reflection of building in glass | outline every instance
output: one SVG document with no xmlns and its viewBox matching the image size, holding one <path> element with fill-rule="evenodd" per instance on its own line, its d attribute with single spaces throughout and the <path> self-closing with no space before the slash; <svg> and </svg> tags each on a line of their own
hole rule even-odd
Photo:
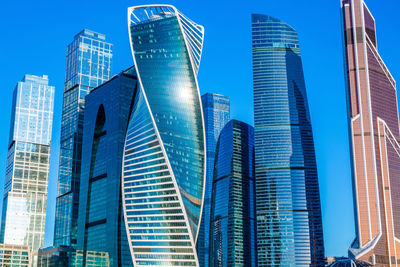
<svg viewBox="0 0 400 267">
<path fill-rule="evenodd" d="M 76 266 L 74 265 L 75 257 L 75 251 L 76 250 L 71 247 L 67 246 L 61 246 L 57 247 L 49 247 L 44 249 L 40 249 L 38 253 L 38 267 L 65 267 Z"/>
<path fill-rule="evenodd" d="M 204 202 L 201 222 L 196 246 L 199 260 L 200 267 L 209 267 L 209 249 L 210 223 L 211 201 L 213 178 L 214 162 L 216 145 L 220 132 L 230 118 L 230 105 L 229 98 L 222 95 L 211 93 L 207 93 L 201 96 L 204 118 L 206 138 L 206 152 L 207 156 L 206 163 L 206 176 L 205 185 Z"/>
<path fill-rule="evenodd" d="M 75 266 L 100 267 L 109 267 L 110 265 L 109 254 L 106 252 L 91 251 L 87 251 L 77 250 L 76 253 L 75 262 Z M 124 265 L 113 265 L 116 266 L 126 266 Z"/>
<path fill-rule="evenodd" d="M 256 266 L 256 237 L 255 214 L 255 194 L 254 171 L 254 129 L 249 125 L 236 120 L 231 120 L 222 130 L 217 143 L 215 161 L 212 198 L 210 251 L 212 251 L 210 258 L 210 265 L 216 267 L 241 266 Z"/>
<path fill-rule="evenodd" d="M 80 202 L 79 206 L 77 250 L 106 253 L 112 266 L 133 266 L 129 248 L 123 215 L 121 196 L 121 177 L 123 150 L 128 123 L 137 83 L 136 73 L 134 67 L 115 76 L 109 81 L 94 89 L 85 99 L 85 104 L 82 153 L 82 168 L 80 184 Z M 92 256 L 84 254 L 82 259 L 83 265 L 88 267 Z"/>
<path fill-rule="evenodd" d="M 363 0 L 342 0 L 342 4 L 346 68 L 348 111 L 348 116 L 350 131 L 350 141 L 352 161 L 354 206 L 355 210 L 356 237 L 349 251 L 350 255 L 354 258 L 369 262 L 377 266 L 393 266 L 400 263 L 400 202 L 400 139 L 396 85 L 394 80 L 378 53 L 377 44 L 375 21 Z"/>
<path fill-rule="evenodd" d="M 110 267 L 110 261 L 108 252 L 89 251 L 75 250 L 74 248 L 65 246 L 60 246 L 58 247 L 52 247 L 44 249 L 39 250 L 38 257 L 38 267 L 79 267 L 83 266 L 92 267 Z M 118 266 L 126 266 L 124 265 L 115 265 Z"/>
<path fill-rule="evenodd" d="M 111 75 L 112 45 L 105 41 L 105 35 L 93 32 L 85 29 L 75 36 L 74 40 L 67 48 L 66 67 L 66 71 L 61 128 L 59 177 L 56 205 L 54 246 L 67 245 L 75 246 L 77 241 L 77 225 L 79 198 L 79 189 L 80 173 L 81 167 L 83 114 L 85 103 L 85 96 L 93 89 L 109 79 Z"/>
<path fill-rule="evenodd" d="M 7 266 L 30 267 L 31 265 L 31 252 L 28 246 L 18 245 L 0 244 L 0 266 Z"/>
<path fill-rule="evenodd" d="M 135 266 L 149 265 L 154 266 L 199 266 L 195 247 L 203 202 L 203 191 L 205 175 L 205 139 L 202 110 L 197 82 L 197 74 L 201 55 L 203 36 L 203 28 L 190 20 L 173 7 L 161 5 L 133 7 L 128 9 L 130 39 L 133 56 L 141 89 L 137 92 L 126 136 L 123 166 L 123 201 L 125 220 L 132 257 Z"/>
<path fill-rule="evenodd" d="M 28 246 L 30 250 L 35 251 L 43 246 L 46 214 L 47 195 L 50 149 L 52 128 L 54 97 L 54 86 L 49 86 L 47 76 L 40 77 L 26 74 L 22 81 L 18 82 L 13 95 L 11 123 L 4 195 L 0 242 L 7 244 L 22 245 Z"/>
<path fill-rule="evenodd" d="M 312 130 L 302 66 L 297 32 L 287 24 L 277 19 L 264 15 L 252 14 L 252 43 L 253 65 L 255 137 L 255 166 L 256 190 L 258 266 L 319 266 L 324 264 L 324 249 L 320 200 L 317 170 Z"/>
<path fill-rule="evenodd" d="M 342 257 L 338 258 L 334 257 L 327 257 L 326 263 L 327 265 L 327 267 L 369 267 L 373 265 L 371 264 L 363 261 L 350 259 Z"/>
</svg>

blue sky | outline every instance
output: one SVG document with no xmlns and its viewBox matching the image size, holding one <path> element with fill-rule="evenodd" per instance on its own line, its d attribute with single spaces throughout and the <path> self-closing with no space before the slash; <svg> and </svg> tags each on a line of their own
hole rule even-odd
<svg viewBox="0 0 400 267">
<path fill-rule="evenodd" d="M 45 244 L 52 245 L 59 155 L 59 140 L 66 46 L 81 29 L 86 28 L 106 34 L 107 40 L 114 44 L 113 75 L 134 64 L 130 52 L 127 28 L 127 7 L 136 5 L 158 3 L 166 3 L 174 5 L 187 16 L 205 27 L 205 42 L 199 76 L 200 93 L 215 92 L 230 96 L 232 117 L 253 124 L 251 53 L 251 36 L 250 13 L 268 14 L 288 23 L 298 31 L 313 126 L 321 194 L 326 255 L 347 255 L 347 249 L 354 237 L 353 207 L 352 198 L 344 81 L 340 10 L 340 0 L 300 0 L 194 1 L 190 0 L 152 1 L 103 0 L 33 1 L 22 0 L 4 2 L 0 11 L 1 37 L 0 47 L 1 55 L 0 75 L 2 86 L 0 93 L 0 111 L 2 115 L 0 133 L 0 192 L 4 183 L 12 94 L 14 87 L 24 74 L 49 75 L 50 83 L 56 87 L 52 148 Z M 398 52 L 400 22 L 397 18 L 400 5 L 399 0 L 379 0 L 366 1 L 377 22 L 378 48 L 383 59 L 395 78 L 400 77 L 400 64 Z"/>
</svg>

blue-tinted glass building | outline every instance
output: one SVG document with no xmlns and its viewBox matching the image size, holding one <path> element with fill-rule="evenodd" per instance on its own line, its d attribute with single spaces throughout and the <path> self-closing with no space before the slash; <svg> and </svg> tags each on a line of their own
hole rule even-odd
<svg viewBox="0 0 400 267">
<path fill-rule="evenodd" d="M 210 266 L 219 267 L 241 266 L 246 267 L 257 266 L 256 261 L 256 243 L 255 200 L 254 161 L 254 131 L 253 127 L 245 123 L 235 120 L 231 120 L 223 129 L 219 137 L 216 150 L 212 196 L 212 201 L 210 235 Z"/>
<path fill-rule="evenodd" d="M 297 32 L 289 25 L 275 18 L 266 15 L 252 14 L 252 45 L 253 67 L 254 105 L 255 133 L 255 157 L 258 261 L 258 266 L 324 266 L 324 249 L 320 199 L 317 170 L 312 130 Z"/>
<path fill-rule="evenodd" d="M 123 164 L 122 187 L 122 197 L 126 226 L 132 259 L 134 266 L 150 265 L 155 266 L 199 266 L 195 246 L 202 212 L 205 172 L 205 138 L 202 107 L 197 82 L 197 75 L 202 49 L 204 28 L 186 17 L 173 6 L 165 5 L 136 6 L 128 9 L 129 36 L 140 87 L 136 95 L 126 135 Z"/>
<path fill-rule="evenodd" d="M 123 152 L 128 122 L 137 88 L 137 79 L 134 66 L 93 90 L 90 94 L 86 96 L 85 103 L 82 152 L 82 163 L 80 185 L 77 250 L 83 252 L 81 261 L 84 266 L 91 266 L 92 255 L 96 253 L 103 253 L 109 260 L 110 266 L 133 266 L 128 244 L 123 215 L 121 189 L 121 177 Z"/>
<path fill-rule="evenodd" d="M 1 230 L 0 235 L 0 243 L 27 246 L 31 252 L 43 247 L 46 215 L 50 149 L 53 117 L 54 97 L 55 88 L 49 85 L 48 76 L 25 75 L 15 88 L 13 94 L 8 152 L 5 180 Z"/>
<path fill-rule="evenodd" d="M 200 267 L 209 267 L 209 252 L 210 242 L 209 244 L 210 228 L 211 198 L 212 190 L 214 164 L 216 145 L 220 132 L 229 120 L 230 118 L 230 102 L 228 97 L 213 93 L 207 93 L 201 96 L 204 118 L 206 141 L 206 153 L 207 157 L 206 162 L 206 175 L 204 199 L 203 212 L 196 246 L 199 260 Z"/>
<path fill-rule="evenodd" d="M 79 198 L 79 186 L 81 168 L 82 146 L 83 113 L 85 104 L 85 96 L 94 88 L 106 81 L 111 77 L 112 45 L 106 42 L 105 35 L 93 32 L 85 29 L 75 36 L 73 42 L 67 46 L 65 87 L 64 90 L 60 140 L 60 159 L 55 221 L 54 244 L 56 247 L 62 245 L 71 245 L 75 247 L 77 240 L 77 225 Z"/>
</svg>

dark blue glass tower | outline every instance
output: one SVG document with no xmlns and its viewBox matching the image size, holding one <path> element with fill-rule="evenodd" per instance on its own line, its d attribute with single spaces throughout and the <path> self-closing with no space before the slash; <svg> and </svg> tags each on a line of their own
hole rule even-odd
<svg viewBox="0 0 400 267">
<path fill-rule="evenodd" d="M 219 267 L 239 266 L 256 267 L 256 237 L 255 204 L 254 161 L 254 131 L 253 127 L 245 123 L 235 120 L 231 120 L 223 129 L 218 140 L 215 158 L 215 163 L 213 184 L 210 234 L 211 238 L 210 243 L 210 266 Z"/>
<path fill-rule="evenodd" d="M 80 185 L 77 250 L 83 251 L 82 265 L 89 266 L 93 254 L 99 253 L 104 255 L 103 259 L 108 259 L 110 266 L 133 266 L 128 243 L 123 215 L 121 188 L 121 179 L 123 151 L 129 118 L 137 88 L 137 79 L 134 66 L 93 90 L 85 99 L 85 104 L 82 153 L 82 163 Z"/>
<path fill-rule="evenodd" d="M 297 32 L 289 25 L 275 18 L 264 15 L 252 14 L 252 42 L 255 132 L 255 155 L 257 230 L 258 266 L 324 266 L 324 250 L 320 198 L 312 129 L 309 112 Z"/>
<path fill-rule="evenodd" d="M 198 254 L 200 267 L 209 267 L 209 247 L 210 223 L 211 201 L 213 178 L 214 163 L 216 146 L 219 135 L 222 129 L 230 119 L 230 102 L 228 97 L 222 95 L 211 93 L 207 93 L 201 96 L 204 118 L 206 141 L 206 151 L 207 155 L 206 164 L 206 174 L 205 189 L 203 210 L 201 223 L 197 242 L 196 246 Z"/>
</svg>

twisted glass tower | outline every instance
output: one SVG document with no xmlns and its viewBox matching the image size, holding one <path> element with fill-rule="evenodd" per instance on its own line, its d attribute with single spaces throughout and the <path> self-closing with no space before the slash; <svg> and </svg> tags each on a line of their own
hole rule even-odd
<svg viewBox="0 0 400 267">
<path fill-rule="evenodd" d="M 197 74 L 201 55 L 203 39 L 203 28 L 187 18 L 172 6 L 162 5 L 132 7 L 128 9 L 128 19 L 131 47 L 140 86 L 136 96 L 129 122 L 124 149 L 122 188 L 123 204 L 126 228 L 134 266 L 199 266 L 195 247 L 203 202 L 205 171 L 205 136 L 201 104 L 197 81 Z"/>
<path fill-rule="evenodd" d="M 320 200 L 318 180 L 313 138 L 297 32 L 287 24 L 275 18 L 265 15 L 252 14 L 252 39 L 255 133 L 255 165 L 256 187 L 257 232 L 258 266 L 324 266 L 324 249 Z"/>
</svg>

